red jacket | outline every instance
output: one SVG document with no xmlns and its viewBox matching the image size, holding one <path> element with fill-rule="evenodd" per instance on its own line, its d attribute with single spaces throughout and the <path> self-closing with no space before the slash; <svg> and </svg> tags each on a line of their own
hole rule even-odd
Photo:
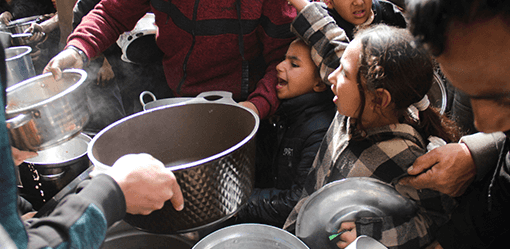
<svg viewBox="0 0 510 249">
<path fill-rule="evenodd" d="M 195 96 L 203 91 L 222 90 L 233 92 L 235 100 L 243 100 L 241 87 L 243 61 L 239 47 L 244 45 L 244 59 L 249 62 L 249 92 L 248 101 L 252 102 L 257 108 L 262 119 L 277 110 L 279 102 L 276 93 L 276 66 L 283 57 L 294 36 L 290 31 L 290 24 L 296 15 L 295 9 L 283 0 L 215 0 L 174 1 L 160 0 L 103 0 L 83 19 L 81 23 L 69 37 L 68 45 L 73 45 L 83 50 L 90 59 L 113 44 L 121 33 L 132 30 L 138 20 L 147 12 L 153 12 L 159 29 L 156 37 L 159 48 L 164 52 L 163 63 L 167 83 L 177 96 Z M 241 28 L 244 35 L 240 38 Z M 241 12 L 241 19 L 237 17 Z M 236 5 L 240 3 L 240 8 Z"/>
</svg>

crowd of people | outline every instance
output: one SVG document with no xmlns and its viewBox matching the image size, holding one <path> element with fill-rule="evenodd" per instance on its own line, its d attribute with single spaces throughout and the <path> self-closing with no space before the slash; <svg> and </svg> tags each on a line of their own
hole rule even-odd
<svg viewBox="0 0 510 249">
<path fill-rule="evenodd" d="M 269 224 L 294 233 L 300 208 L 309 196 L 331 182 L 351 177 L 371 177 L 393 186 L 398 193 L 416 204 L 418 211 L 411 217 L 361 217 L 342 223 L 335 231 L 334 247 L 345 248 L 360 235 L 370 236 L 390 248 L 496 248 L 510 231 L 507 225 L 508 218 L 509 152 L 507 138 L 510 127 L 510 85 L 506 84 L 510 54 L 506 46 L 510 33 L 510 4 L 503 1 L 467 0 L 462 2 L 442 0 L 410 0 L 396 3 L 384 0 L 288 0 L 241 1 L 237 0 L 189 1 L 138 0 L 127 3 L 120 0 L 78 0 L 74 11 L 76 24 L 63 50 L 47 61 L 43 72 L 51 72 L 57 80 L 66 68 L 88 68 L 92 61 L 111 64 L 116 78 L 122 76 L 122 67 L 115 63 L 119 51 L 111 52 L 119 35 L 132 29 L 138 20 L 148 12 L 154 13 L 158 32 L 156 43 L 163 55 L 159 65 L 148 66 L 159 68 L 164 80 L 150 83 L 160 91 L 158 97 L 193 96 L 205 91 L 220 90 L 231 92 L 239 104 L 254 111 L 262 119 L 258 135 L 255 190 L 247 203 L 224 225 L 249 222 Z M 74 194 L 68 195 L 48 217 L 20 220 L 14 170 L 16 164 L 33 155 L 10 146 L 6 126 L 0 126 L 1 157 L 0 243 L 7 248 L 54 248 L 62 246 L 96 248 L 101 245 L 107 229 L 127 213 L 148 214 L 170 201 L 177 211 L 186 207 L 175 175 L 158 160 L 147 154 L 132 154 L 119 158 L 109 171 L 83 182 Z M 454 101 L 444 115 L 431 106 L 427 94 L 431 87 L 437 64 L 448 82 Z M 3 95 L 1 101 L 5 107 L 5 63 L 2 49 L 0 68 Z M 119 98 L 119 102 L 135 97 L 129 94 Z M 30 31 L 45 30 L 47 23 Z M 6 117 L 2 107 L 2 121 Z M 116 81 L 120 89 L 123 82 Z"/>
</svg>

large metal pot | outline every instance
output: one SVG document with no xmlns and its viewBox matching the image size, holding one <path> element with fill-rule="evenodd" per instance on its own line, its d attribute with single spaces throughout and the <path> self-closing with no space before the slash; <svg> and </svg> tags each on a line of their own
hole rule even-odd
<svg viewBox="0 0 510 249">
<path fill-rule="evenodd" d="M 12 145 L 17 148 L 24 150 L 36 151 L 46 149 L 64 142 L 79 134 L 83 129 L 89 119 L 90 114 L 86 98 L 85 87 L 84 83 L 87 76 L 86 71 L 79 69 L 68 69 L 63 71 L 61 80 L 55 81 L 53 75 L 49 73 L 30 78 L 6 89 L 7 94 L 6 121 Z"/>
<path fill-rule="evenodd" d="M 198 242 L 192 249 L 229 249 L 233 248 L 260 249 L 308 249 L 308 246 L 292 234 L 282 229 L 276 227 L 263 224 L 256 224 L 246 223 L 231 226 L 218 230 L 208 235 Z"/>
<path fill-rule="evenodd" d="M 28 46 L 17 46 L 5 49 L 6 74 L 7 76 L 7 87 L 10 87 L 17 83 L 30 78 L 36 76 L 36 74 L 32 59 L 30 55 L 32 49 Z"/>
<path fill-rule="evenodd" d="M 44 150 L 38 152 L 38 156 L 25 160 L 19 167 L 21 183 L 23 187 L 20 191 L 37 209 L 50 199 L 90 166 L 90 161 L 86 154 L 87 154 L 88 143 L 92 140 L 90 137 L 82 133 L 74 138 L 60 145 Z"/>
<path fill-rule="evenodd" d="M 140 94 L 139 98 L 140 102 L 143 107 L 143 110 L 147 110 L 163 106 L 168 106 L 185 102 L 194 99 L 191 97 L 178 97 L 166 98 L 158 100 L 157 99 L 156 97 L 152 92 L 148 91 L 144 91 Z M 152 97 L 152 101 L 146 102 L 145 101 L 145 97 L 148 96 Z"/>
<path fill-rule="evenodd" d="M 206 92 L 181 105 L 166 107 L 165 106 L 133 114 L 110 125 L 97 134 L 89 145 L 88 154 L 93 164 L 100 170 L 106 170 L 121 156 L 132 153 L 149 153 L 172 169 L 182 190 L 185 200 L 184 210 L 177 212 L 168 201 L 161 210 L 155 211 L 149 215 L 126 215 L 124 221 L 138 228 L 153 233 L 181 233 L 197 230 L 225 220 L 234 215 L 248 199 L 253 189 L 254 179 L 255 146 L 254 137 L 259 125 L 259 118 L 253 111 L 237 104 L 231 98 L 232 94 L 225 92 Z"/>
</svg>

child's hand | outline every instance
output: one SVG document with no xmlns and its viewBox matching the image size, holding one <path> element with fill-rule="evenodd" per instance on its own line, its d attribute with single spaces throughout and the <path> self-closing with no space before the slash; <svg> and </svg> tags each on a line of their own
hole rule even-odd
<svg viewBox="0 0 510 249">
<path fill-rule="evenodd" d="M 340 248 L 345 248 L 357 238 L 356 226 L 354 222 L 343 222 L 340 227 L 339 231 L 343 231 L 347 230 L 347 231 L 340 235 L 340 241 L 338 241 L 336 245 Z"/>
</svg>

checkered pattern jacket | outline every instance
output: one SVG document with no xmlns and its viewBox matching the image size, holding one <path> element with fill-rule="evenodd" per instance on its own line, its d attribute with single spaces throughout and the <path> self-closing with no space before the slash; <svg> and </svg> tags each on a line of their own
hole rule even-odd
<svg viewBox="0 0 510 249">
<path fill-rule="evenodd" d="M 390 248 L 421 248 L 432 242 L 434 238 L 433 233 L 441 225 L 447 221 L 456 203 L 452 198 L 438 192 L 430 190 L 418 190 L 396 184 L 397 180 L 404 176 L 408 167 L 420 156 L 426 152 L 426 143 L 414 128 L 406 124 L 394 124 L 367 130 L 363 138 L 358 134 L 354 133 L 350 123 L 351 119 L 337 114 L 324 139 L 305 183 L 302 197 L 289 216 L 283 229 L 294 231 L 297 217 L 299 210 L 309 195 L 328 183 L 349 177 L 371 177 L 392 184 L 400 194 L 415 201 L 418 207 L 417 214 L 413 218 L 393 217 L 370 217 L 356 219 L 357 235 L 363 234 L 374 238 Z"/>
</svg>

